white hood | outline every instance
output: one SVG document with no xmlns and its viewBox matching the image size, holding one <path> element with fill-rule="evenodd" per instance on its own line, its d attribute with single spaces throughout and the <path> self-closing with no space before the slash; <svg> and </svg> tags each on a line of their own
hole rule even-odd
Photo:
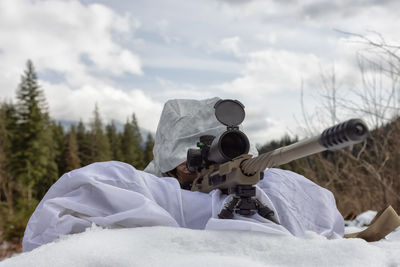
<svg viewBox="0 0 400 267">
<path fill-rule="evenodd" d="M 196 148 L 196 145 L 201 135 L 212 135 L 216 136 L 226 131 L 226 126 L 222 124 L 216 119 L 214 105 L 220 98 L 215 97 L 210 99 L 200 100 L 176 99 L 170 100 L 165 103 L 157 129 L 156 133 L 154 149 L 153 148 L 154 160 L 146 167 L 145 171 L 160 177 L 165 173 L 173 169 L 186 160 L 188 148 Z M 249 153 L 256 156 L 258 153 L 254 145 L 250 141 L 250 149 Z"/>
</svg>

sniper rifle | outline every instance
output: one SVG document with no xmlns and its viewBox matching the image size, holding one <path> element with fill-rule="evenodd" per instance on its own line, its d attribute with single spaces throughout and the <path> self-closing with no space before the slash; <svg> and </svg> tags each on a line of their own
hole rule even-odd
<svg viewBox="0 0 400 267">
<path fill-rule="evenodd" d="M 201 136 L 197 145 L 199 149 L 189 149 L 187 155 L 187 167 L 189 171 L 198 174 L 192 184 L 191 190 L 207 193 L 215 189 L 219 189 L 224 193 L 233 195 L 231 199 L 222 210 L 218 216 L 223 219 L 233 218 L 234 212 L 243 216 L 250 216 L 258 212 L 261 216 L 277 223 L 274 218 L 274 212 L 255 197 L 256 193 L 255 185 L 264 177 L 263 171 L 269 168 L 281 165 L 297 159 L 327 150 L 336 150 L 364 141 L 368 135 L 368 126 L 360 119 L 352 119 L 326 129 L 319 135 L 274 150 L 255 157 L 248 154 L 250 146 L 247 136 L 240 130 L 238 125 L 242 123 L 245 117 L 244 106 L 240 101 L 227 99 L 218 101 L 215 105 L 215 115 L 218 121 L 227 126 L 227 130 L 217 137 L 209 135 Z"/>
</svg>

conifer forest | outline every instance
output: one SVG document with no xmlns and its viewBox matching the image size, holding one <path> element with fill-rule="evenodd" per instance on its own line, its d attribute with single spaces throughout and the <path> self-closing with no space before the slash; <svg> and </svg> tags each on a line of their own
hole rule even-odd
<svg viewBox="0 0 400 267">
<path fill-rule="evenodd" d="M 138 123 L 134 113 L 125 123 L 122 131 L 118 131 L 114 122 L 104 125 L 100 116 L 99 107 L 94 108 L 93 115 L 89 125 L 85 125 L 82 121 L 66 129 L 60 124 L 51 119 L 44 94 L 39 84 L 33 63 L 28 61 L 16 93 L 17 103 L 7 102 L 0 103 L 0 234 L 2 231 L 2 239 L 19 244 L 23 235 L 27 223 L 36 206 L 49 188 L 60 176 L 67 172 L 98 161 L 118 160 L 128 163 L 139 169 L 143 169 L 152 160 L 153 138 L 150 133 L 146 140 L 142 140 Z"/>
</svg>

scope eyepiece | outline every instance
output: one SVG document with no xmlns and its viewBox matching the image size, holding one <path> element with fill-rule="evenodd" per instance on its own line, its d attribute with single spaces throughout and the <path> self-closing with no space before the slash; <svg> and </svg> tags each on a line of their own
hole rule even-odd
<svg viewBox="0 0 400 267">
<path fill-rule="evenodd" d="M 186 164 L 187 168 L 190 172 L 196 172 L 201 167 L 203 159 L 202 156 L 201 149 L 189 149 L 187 153 L 187 160 Z"/>
</svg>

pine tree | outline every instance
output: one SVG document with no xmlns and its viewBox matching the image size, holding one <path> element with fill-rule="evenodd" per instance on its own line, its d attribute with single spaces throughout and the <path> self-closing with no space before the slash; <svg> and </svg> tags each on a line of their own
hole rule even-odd
<svg viewBox="0 0 400 267">
<path fill-rule="evenodd" d="M 9 216 L 13 216 L 14 212 L 14 193 L 15 181 L 12 177 L 10 166 L 11 162 L 10 160 L 13 154 L 13 135 L 15 131 L 17 122 L 15 106 L 11 103 L 1 103 L 0 106 L 0 201 L 5 202 L 6 206 L 0 205 L 5 208 L 0 210 L 2 214 L 6 214 Z"/>
<path fill-rule="evenodd" d="M 106 132 L 110 145 L 112 160 L 116 160 L 121 161 L 123 160 L 123 157 L 121 147 L 121 137 L 118 133 L 115 125 L 114 122 L 112 122 L 106 126 Z"/>
<path fill-rule="evenodd" d="M 84 123 L 80 120 L 77 127 L 76 137 L 77 141 L 78 149 L 78 157 L 80 158 L 81 162 L 81 166 L 85 166 L 91 163 L 91 155 L 92 155 L 90 138 L 89 134 L 86 130 Z"/>
<path fill-rule="evenodd" d="M 46 191 L 54 182 L 58 177 L 57 166 L 55 160 L 55 144 L 53 139 L 53 135 L 44 95 L 38 84 L 34 67 L 32 61 L 27 61 L 27 69 L 21 78 L 21 82 L 17 91 L 17 115 L 18 119 L 16 136 L 15 137 L 15 147 L 17 151 L 13 158 L 13 169 L 15 178 L 25 187 L 28 201 L 34 198 L 41 199 Z"/>
<path fill-rule="evenodd" d="M 7 134 L 5 124 L 5 119 L 3 113 L 3 109 L 4 108 L 0 107 L 0 201 L 4 201 L 6 198 L 6 192 L 5 188 L 8 181 L 6 167 L 6 158 L 7 160 L 6 151 L 6 147 L 8 146 L 9 142 L 7 139 Z"/>
<path fill-rule="evenodd" d="M 7 140 L 7 135 L 5 127 L 5 122 L 4 120 L 2 107 L 0 107 L 0 214 L 7 214 L 2 208 L 3 201 L 4 202 L 8 203 L 7 199 L 8 201 L 7 192 L 8 194 L 7 186 L 10 181 L 6 166 L 7 164 L 7 157 L 6 153 L 7 147 L 9 144 L 9 140 Z M 0 215 L 0 224 L 2 220 L 1 216 Z"/>
<path fill-rule="evenodd" d="M 3 238 L 7 240 L 21 240 L 28 220 L 39 200 L 58 177 L 57 165 L 55 161 L 55 144 L 51 124 L 47 110 L 46 100 L 43 93 L 38 84 L 37 77 L 32 62 L 28 61 L 26 70 L 22 76 L 20 84 L 17 90 L 17 103 L 15 107 L 15 118 L 14 122 L 7 120 L 13 124 L 13 130 L 9 131 L 11 143 L 11 150 L 7 157 L 7 165 L 10 179 L 8 184 L 9 188 L 7 191 L 12 194 L 12 202 L 11 213 L 8 208 L 8 215 L 3 222 L 5 226 L 4 229 Z"/>
<path fill-rule="evenodd" d="M 102 122 L 98 108 L 97 103 L 93 112 L 93 119 L 90 124 L 91 128 L 90 134 L 91 148 L 91 162 L 94 162 L 111 160 L 111 156 L 110 145 L 108 140 L 107 135 L 104 134 Z"/>
<path fill-rule="evenodd" d="M 150 163 L 153 159 L 153 154 L 154 140 L 151 134 L 149 133 L 148 132 L 147 138 L 145 143 L 143 159 L 144 159 L 145 166 Z"/>
<path fill-rule="evenodd" d="M 67 136 L 66 146 L 65 147 L 64 160 L 64 164 L 65 168 L 64 171 L 67 172 L 81 167 L 81 161 L 79 157 L 79 152 L 78 148 L 76 132 L 75 127 L 76 126 L 72 125 L 70 131 Z"/>
<path fill-rule="evenodd" d="M 138 169 L 144 169 L 143 154 L 141 146 L 142 140 L 138 124 L 134 113 L 131 121 L 127 120 L 125 124 L 121 142 L 123 155 L 123 161 L 132 165 Z"/>
<path fill-rule="evenodd" d="M 54 148 L 55 160 L 58 167 L 58 176 L 60 177 L 65 171 L 65 164 L 63 152 L 66 140 L 66 139 L 63 126 L 62 127 L 61 123 L 57 123 L 53 121 L 52 123 L 51 121 L 51 126 L 53 134 L 54 142 Z"/>
</svg>

